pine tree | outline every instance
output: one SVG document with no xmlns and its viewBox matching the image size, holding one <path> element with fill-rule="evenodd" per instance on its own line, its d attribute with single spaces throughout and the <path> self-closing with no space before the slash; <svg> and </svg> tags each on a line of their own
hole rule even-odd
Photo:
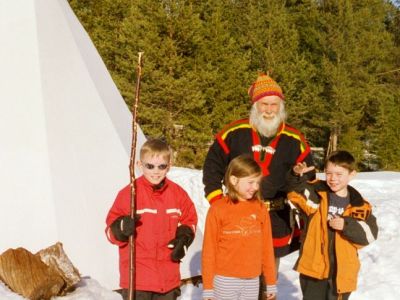
<svg viewBox="0 0 400 300">
<path fill-rule="evenodd" d="M 235 1 L 233 6 L 234 18 L 232 18 L 232 33 L 236 36 L 242 48 L 243 56 L 248 58 L 249 62 L 247 88 L 255 79 L 258 72 L 268 72 L 282 87 L 286 99 L 289 123 L 299 128 L 307 135 L 312 136 L 312 132 L 307 129 L 312 128 L 307 125 L 309 112 L 315 102 L 315 98 L 318 93 L 318 87 L 313 82 L 317 72 L 314 67 L 300 51 L 300 40 L 297 25 L 297 20 L 292 8 L 282 1 L 272 0 L 274 1 Z"/>
<path fill-rule="evenodd" d="M 132 101 L 134 89 L 128 89 L 135 76 L 134 62 L 139 51 L 144 51 L 144 62 L 141 92 L 141 103 L 139 107 L 139 121 L 144 132 L 150 137 L 157 137 L 164 138 L 176 151 L 176 164 L 188 163 L 189 166 L 199 167 L 199 156 L 198 145 L 206 144 L 204 131 L 209 124 L 202 122 L 202 118 L 205 114 L 204 107 L 205 100 L 200 87 L 200 79 L 197 73 L 195 55 L 201 39 L 199 35 L 201 24 L 194 5 L 187 1 L 164 1 L 160 2 L 144 1 L 132 1 L 130 14 L 124 21 L 119 34 L 118 47 L 124 51 L 116 54 L 116 59 L 119 85 L 127 102 Z"/>
<path fill-rule="evenodd" d="M 112 76 L 113 76 L 116 68 L 115 55 L 119 50 L 116 43 L 121 26 L 129 11 L 130 6 L 129 1 L 125 0 L 70 0 L 69 2 L 83 25 L 90 36 Z"/>
<path fill-rule="evenodd" d="M 379 163 L 379 167 L 388 170 L 393 170 L 400 171 L 400 126 L 400 95 L 398 87 L 394 87 L 392 97 L 389 98 L 385 98 L 385 103 L 381 103 L 380 109 L 377 113 L 378 119 L 376 130 L 376 139 L 373 141 L 375 146 L 374 147 L 372 153 L 377 155 Z"/>
<path fill-rule="evenodd" d="M 385 64 L 381 64 L 380 72 L 375 75 L 380 87 L 379 94 L 376 95 L 375 101 L 370 103 L 370 109 L 366 112 L 366 116 L 371 120 L 370 125 L 365 132 L 369 142 L 370 140 L 368 151 L 374 159 L 379 163 L 376 167 L 388 170 L 400 170 L 400 152 L 399 148 L 400 136 L 399 132 L 400 124 L 400 68 L 400 8 L 388 4 L 388 9 L 385 15 L 385 23 L 387 30 L 391 35 L 393 39 L 393 45 L 386 45 Z"/>
<path fill-rule="evenodd" d="M 213 0 L 204 2 L 201 9 L 202 11 L 201 17 L 203 24 L 201 36 L 203 40 L 200 46 L 199 52 L 196 58 L 202 83 L 201 87 L 206 100 L 206 108 L 209 115 L 208 121 L 210 122 L 211 130 L 208 134 L 211 142 L 215 133 L 220 130 L 224 125 L 237 119 L 247 117 L 250 104 L 247 94 L 247 88 L 246 84 L 247 78 L 248 60 L 241 50 L 238 39 L 234 32 L 232 25 L 233 19 L 238 19 L 238 15 L 231 15 L 233 2 Z"/>
<path fill-rule="evenodd" d="M 320 59 L 315 61 L 319 65 L 320 75 L 323 80 L 324 89 L 321 96 L 325 103 L 322 108 L 326 109 L 318 123 L 329 129 L 331 137 L 338 138 L 338 147 L 352 151 L 357 158 L 361 159 L 364 146 L 363 128 L 359 127 L 370 102 L 374 99 L 374 95 L 380 90 L 374 74 L 378 71 L 386 53 L 381 45 L 390 46 L 390 37 L 383 27 L 384 9 L 380 1 L 352 1 L 348 0 L 334 1 L 321 1 L 320 8 L 321 20 L 319 25 L 321 29 L 318 34 L 318 49 L 321 53 Z"/>
<path fill-rule="evenodd" d="M 271 75 L 283 88 L 289 113 L 288 122 L 304 132 L 311 145 L 327 147 L 330 136 L 337 137 L 338 147 L 352 151 L 361 161 L 364 156 L 377 157 L 386 169 L 396 165 L 396 137 L 390 134 L 399 123 L 392 105 L 398 105 L 400 78 L 400 57 L 399 8 L 383 0 L 305 0 L 271 1 L 251 0 L 236 1 L 226 0 L 190 1 L 106 0 L 69 0 L 71 5 L 88 31 L 129 107 L 134 97 L 135 72 L 138 52 L 145 51 L 139 118 L 140 125 L 148 136 L 165 138 L 176 151 L 176 161 L 178 165 L 201 167 L 204 156 L 214 134 L 230 121 L 248 116 L 249 104 L 247 90 L 259 71 L 272 71 Z M 390 138 L 393 143 L 383 141 Z"/>
</svg>

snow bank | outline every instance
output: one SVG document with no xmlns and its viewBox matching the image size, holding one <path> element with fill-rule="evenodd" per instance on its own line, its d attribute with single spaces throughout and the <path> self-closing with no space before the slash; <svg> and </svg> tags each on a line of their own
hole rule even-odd
<svg viewBox="0 0 400 300">
<path fill-rule="evenodd" d="M 400 220 L 398 216 L 400 209 L 400 172 L 372 172 L 370 173 L 360 173 L 352 183 L 361 193 L 364 197 L 370 201 L 374 208 L 374 213 L 377 217 L 380 230 L 378 240 L 369 246 L 360 250 L 360 257 L 362 265 L 359 278 L 358 290 L 352 294 L 351 300 L 371 300 L 375 299 L 394 300 L 400 299 L 400 256 L 396 255 L 400 245 L 400 236 L 398 232 L 400 225 Z M 202 171 L 179 168 L 173 168 L 168 176 L 185 188 L 195 203 L 199 217 L 199 224 L 196 239 L 181 267 L 182 274 L 186 277 L 200 273 L 200 255 L 205 217 L 209 206 L 203 196 Z M 279 276 L 278 294 L 280 300 L 294 300 L 301 299 L 301 293 L 297 274 L 292 269 L 298 253 L 294 253 L 282 259 Z M 85 277 L 75 292 L 65 297 L 54 298 L 54 300 L 92 300 L 120 300 L 120 295 L 103 287 L 94 279 Z M 181 300 L 201 300 L 201 287 L 195 287 L 189 284 L 182 288 Z M 0 299 L 20 300 L 24 298 L 12 293 L 0 283 Z M 320 173 L 318 177 L 324 177 Z"/>
</svg>

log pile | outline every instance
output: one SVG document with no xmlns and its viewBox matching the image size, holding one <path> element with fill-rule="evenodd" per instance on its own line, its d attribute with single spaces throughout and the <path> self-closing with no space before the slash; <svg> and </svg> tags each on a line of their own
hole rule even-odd
<svg viewBox="0 0 400 300">
<path fill-rule="evenodd" d="M 4 282 L 12 291 L 30 300 L 47 300 L 54 296 L 64 295 L 73 289 L 74 285 L 80 281 L 80 276 L 78 271 L 72 264 L 66 255 L 60 242 L 50 247 L 42 250 L 35 254 L 33 254 L 24 248 L 8 249 L 0 255 L 0 280 Z"/>
</svg>

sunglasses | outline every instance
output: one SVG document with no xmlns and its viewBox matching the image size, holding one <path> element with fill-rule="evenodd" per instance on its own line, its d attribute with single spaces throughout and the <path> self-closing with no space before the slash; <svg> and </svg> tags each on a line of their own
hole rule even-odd
<svg viewBox="0 0 400 300">
<path fill-rule="evenodd" d="M 167 169 L 168 165 L 169 164 L 161 164 L 157 166 L 153 165 L 155 164 L 145 163 L 143 164 L 145 168 L 151 170 L 155 168 L 156 167 L 160 170 L 164 170 Z"/>
</svg>

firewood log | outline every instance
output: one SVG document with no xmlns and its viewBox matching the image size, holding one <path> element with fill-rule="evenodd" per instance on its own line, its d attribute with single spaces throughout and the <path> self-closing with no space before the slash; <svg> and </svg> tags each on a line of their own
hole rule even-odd
<svg viewBox="0 0 400 300">
<path fill-rule="evenodd" d="M 59 294 L 65 284 L 63 279 L 54 269 L 50 268 L 44 263 L 41 260 L 39 256 L 36 256 L 24 248 L 18 248 L 16 249 L 9 249 L 0 255 L 0 279 L 13 291 L 31 300 L 47 300 Z"/>
<path fill-rule="evenodd" d="M 63 295 L 73 290 L 75 285 L 81 280 L 80 275 L 78 270 L 74 266 L 64 251 L 62 243 L 58 242 L 56 244 L 40 251 L 36 253 L 36 256 L 39 256 L 42 261 L 51 268 L 53 268 L 64 280 L 66 284 L 63 288 L 60 294 Z"/>
</svg>

